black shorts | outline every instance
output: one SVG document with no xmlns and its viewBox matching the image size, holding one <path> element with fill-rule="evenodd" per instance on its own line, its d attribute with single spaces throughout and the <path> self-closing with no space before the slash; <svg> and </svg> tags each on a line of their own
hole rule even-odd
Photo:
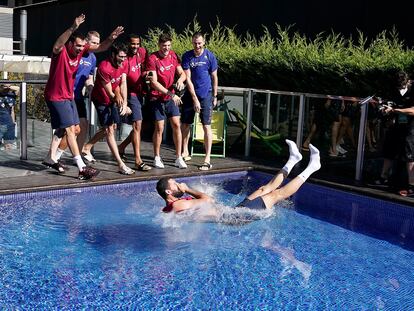
<svg viewBox="0 0 414 311">
<path fill-rule="evenodd" d="M 235 207 L 236 208 L 242 207 L 254 210 L 266 210 L 266 206 L 264 201 L 263 201 L 262 197 L 258 197 L 252 200 L 251 200 L 246 197 L 246 198 Z"/>
<path fill-rule="evenodd" d="M 391 127 L 388 131 L 385 138 L 383 148 L 383 154 L 384 158 L 392 160 L 400 160 L 406 162 L 414 162 L 414 134 L 412 130 L 405 124 L 398 124 Z"/>
</svg>

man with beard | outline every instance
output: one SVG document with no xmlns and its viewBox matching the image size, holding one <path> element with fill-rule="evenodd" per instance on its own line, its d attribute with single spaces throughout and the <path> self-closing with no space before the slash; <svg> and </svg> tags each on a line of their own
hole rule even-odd
<svg viewBox="0 0 414 311">
<path fill-rule="evenodd" d="M 98 175 L 99 171 L 91 167 L 86 166 L 81 157 L 76 140 L 76 132 L 75 125 L 79 124 L 79 118 L 74 98 L 74 81 L 80 60 L 85 52 L 90 51 L 95 51 L 97 52 L 106 50 L 123 31 L 123 27 L 118 26 L 104 42 L 97 46 L 91 46 L 87 44 L 83 35 L 75 32 L 78 28 L 85 20 L 85 15 L 81 14 L 80 16 L 76 17 L 71 27 L 59 36 L 54 45 L 52 58 L 48 81 L 45 88 L 45 99 L 51 115 L 51 124 L 54 132 L 47 158 L 42 163 L 47 166 L 56 170 L 61 174 L 65 171 L 64 167 L 59 163 L 56 157 L 58 147 L 65 134 L 67 137 L 67 141 L 79 170 L 78 178 L 82 180 L 91 179 Z"/>
<path fill-rule="evenodd" d="M 95 85 L 92 92 L 92 99 L 97 111 L 100 124 L 105 130 L 105 134 L 108 145 L 117 162 L 120 173 L 126 175 L 134 174 L 135 171 L 125 165 L 120 156 L 115 138 L 115 134 L 117 126 L 120 122 L 120 116 L 131 114 L 131 111 L 127 105 L 127 86 L 126 81 L 127 65 L 125 61 L 127 57 L 127 53 L 128 49 L 126 45 L 122 43 L 114 43 L 111 48 L 111 55 L 99 64 L 97 74 Z M 100 131 L 85 145 L 93 145 L 101 136 Z M 119 88 L 119 92 L 115 91 Z"/>
<path fill-rule="evenodd" d="M 183 55 L 182 62 L 182 66 L 187 76 L 187 88 L 189 92 L 183 96 L 183 106 L 181 118 L 181 128 L 183 140 L 183 150 L 182 155 L 184 160 L 190 160 L 188 148 L 190 133 L 190 127 L 194 120 L 195 112 L 199 113 L 204 133 L 204 139 L 205 155 L 203 164 L 198 168 L 201 170 L 208 170 L 212 168 L 210 157 L 211 157 L 212 142 L 213 138 L 212 136 L 211 121 L 213 108 L 217 105 L 217 95 L 218 81 L 217 70 L 218 68 L 216 56 L 209 50 L 204 47 L 205 43 L 204 37 L 199 31 L 192 36 L 193 50 L 188 51 Z"/>
</svg>

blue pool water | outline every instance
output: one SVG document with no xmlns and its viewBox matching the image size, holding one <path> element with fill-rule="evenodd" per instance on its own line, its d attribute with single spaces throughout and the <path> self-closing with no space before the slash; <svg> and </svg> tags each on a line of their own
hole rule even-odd
<svg viewBox="0 0 414 311">
<path fill-rule="evenodd" d="M 414 217 L 410 208 L 363 197 L 307 183 L 290 202 L 284 202 L 269 215 L 261 215 L 264 219 L 241 225 L 185 221 L 179 217 L 159 213 L 164 201 L 154 192 L 155 182 L 130 184 L 5 197 L 0 199 L 0 308 L 14 310 L 140 309 L 145 310 L 414 310 L 414 258 L 411 245 Z M 234 205 L 259 184 L 270 179 L 270 175 L 256 171 L 182 179 L 189 184 L 206 190 L 224 205 Z"/>
</svg>

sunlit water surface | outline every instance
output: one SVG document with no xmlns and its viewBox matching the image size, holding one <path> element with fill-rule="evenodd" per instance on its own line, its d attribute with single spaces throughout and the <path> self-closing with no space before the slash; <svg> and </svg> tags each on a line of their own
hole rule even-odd
<svg viewBox="0 0 414 311">
<path fill-rule="evenodd" d="M 173 216 L 159 213 L 164 201 L 155 193 L 153 181 L 144 185 L 97 188 L 64 195 L 35 198 L 14 203 L 3 203 L 0 209 L 0 303 L 1 309 L 114 309 L 237 310 L 276 310 L 413 310 L 414 258 L 413 253 L 390 243 L 346 230 L 340 227 L 297 213 L 293 204 L 287 201 L 274 208 L 273 212 L 253 215 L 260 220 L 244 223 L 236 215 L 233 223 L 227 218 L 226 223 L 198 222 L 196 215 Z M 242 174 L 230 174 L 226 178 L 186 178 L 188 184 L 213 194 L 222 210 L 237 203 L 259 183 Z"/>
</svg>

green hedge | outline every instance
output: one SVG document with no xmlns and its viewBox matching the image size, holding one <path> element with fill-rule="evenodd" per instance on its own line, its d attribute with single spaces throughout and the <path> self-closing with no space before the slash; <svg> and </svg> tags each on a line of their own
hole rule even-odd
<svg viewBox="0 0 414 311">
<path fill-rule="evenodd" d="M 371 94 L 387 97 L 394 85 L 393 81 L 396 71 L 405 70 L 410 73 L 414 72 L 414 52 L 404 47 L 404 42 L 400 40 L 396 30 L 384 31 L 377 35 L 374 39 L 370 40 L 360 31 L 357 38 L 348 37 L 334 33 L 321 33 L 312 40 L 297 32 L 292 31 L 291 27 L 283 28 L 276 24 L 273 30 L 263 26 L 263 34 L 258 37 L 247 34 L 243 37 L 236 34 L 235 30 L 221 25 L 219 21 L 207 31 L 201 28 L 196 18 L 180 33 L 171 27 L 162 30 L 159 28 L 151 29 L 143 41 L 149 51 L 157 50 L 157 41 L 159 34 L 163 31 L 170 32 L 173 38 L 173 49 L 180 55 L 191 48 L 191 34 L 198 30 L 207 33 L 207 47 L 215 53 L 219 61 L 219 75 L 220 85 L 327 94 L 331 94 L 355 96 L 364 96 Z"/>
</svg>

